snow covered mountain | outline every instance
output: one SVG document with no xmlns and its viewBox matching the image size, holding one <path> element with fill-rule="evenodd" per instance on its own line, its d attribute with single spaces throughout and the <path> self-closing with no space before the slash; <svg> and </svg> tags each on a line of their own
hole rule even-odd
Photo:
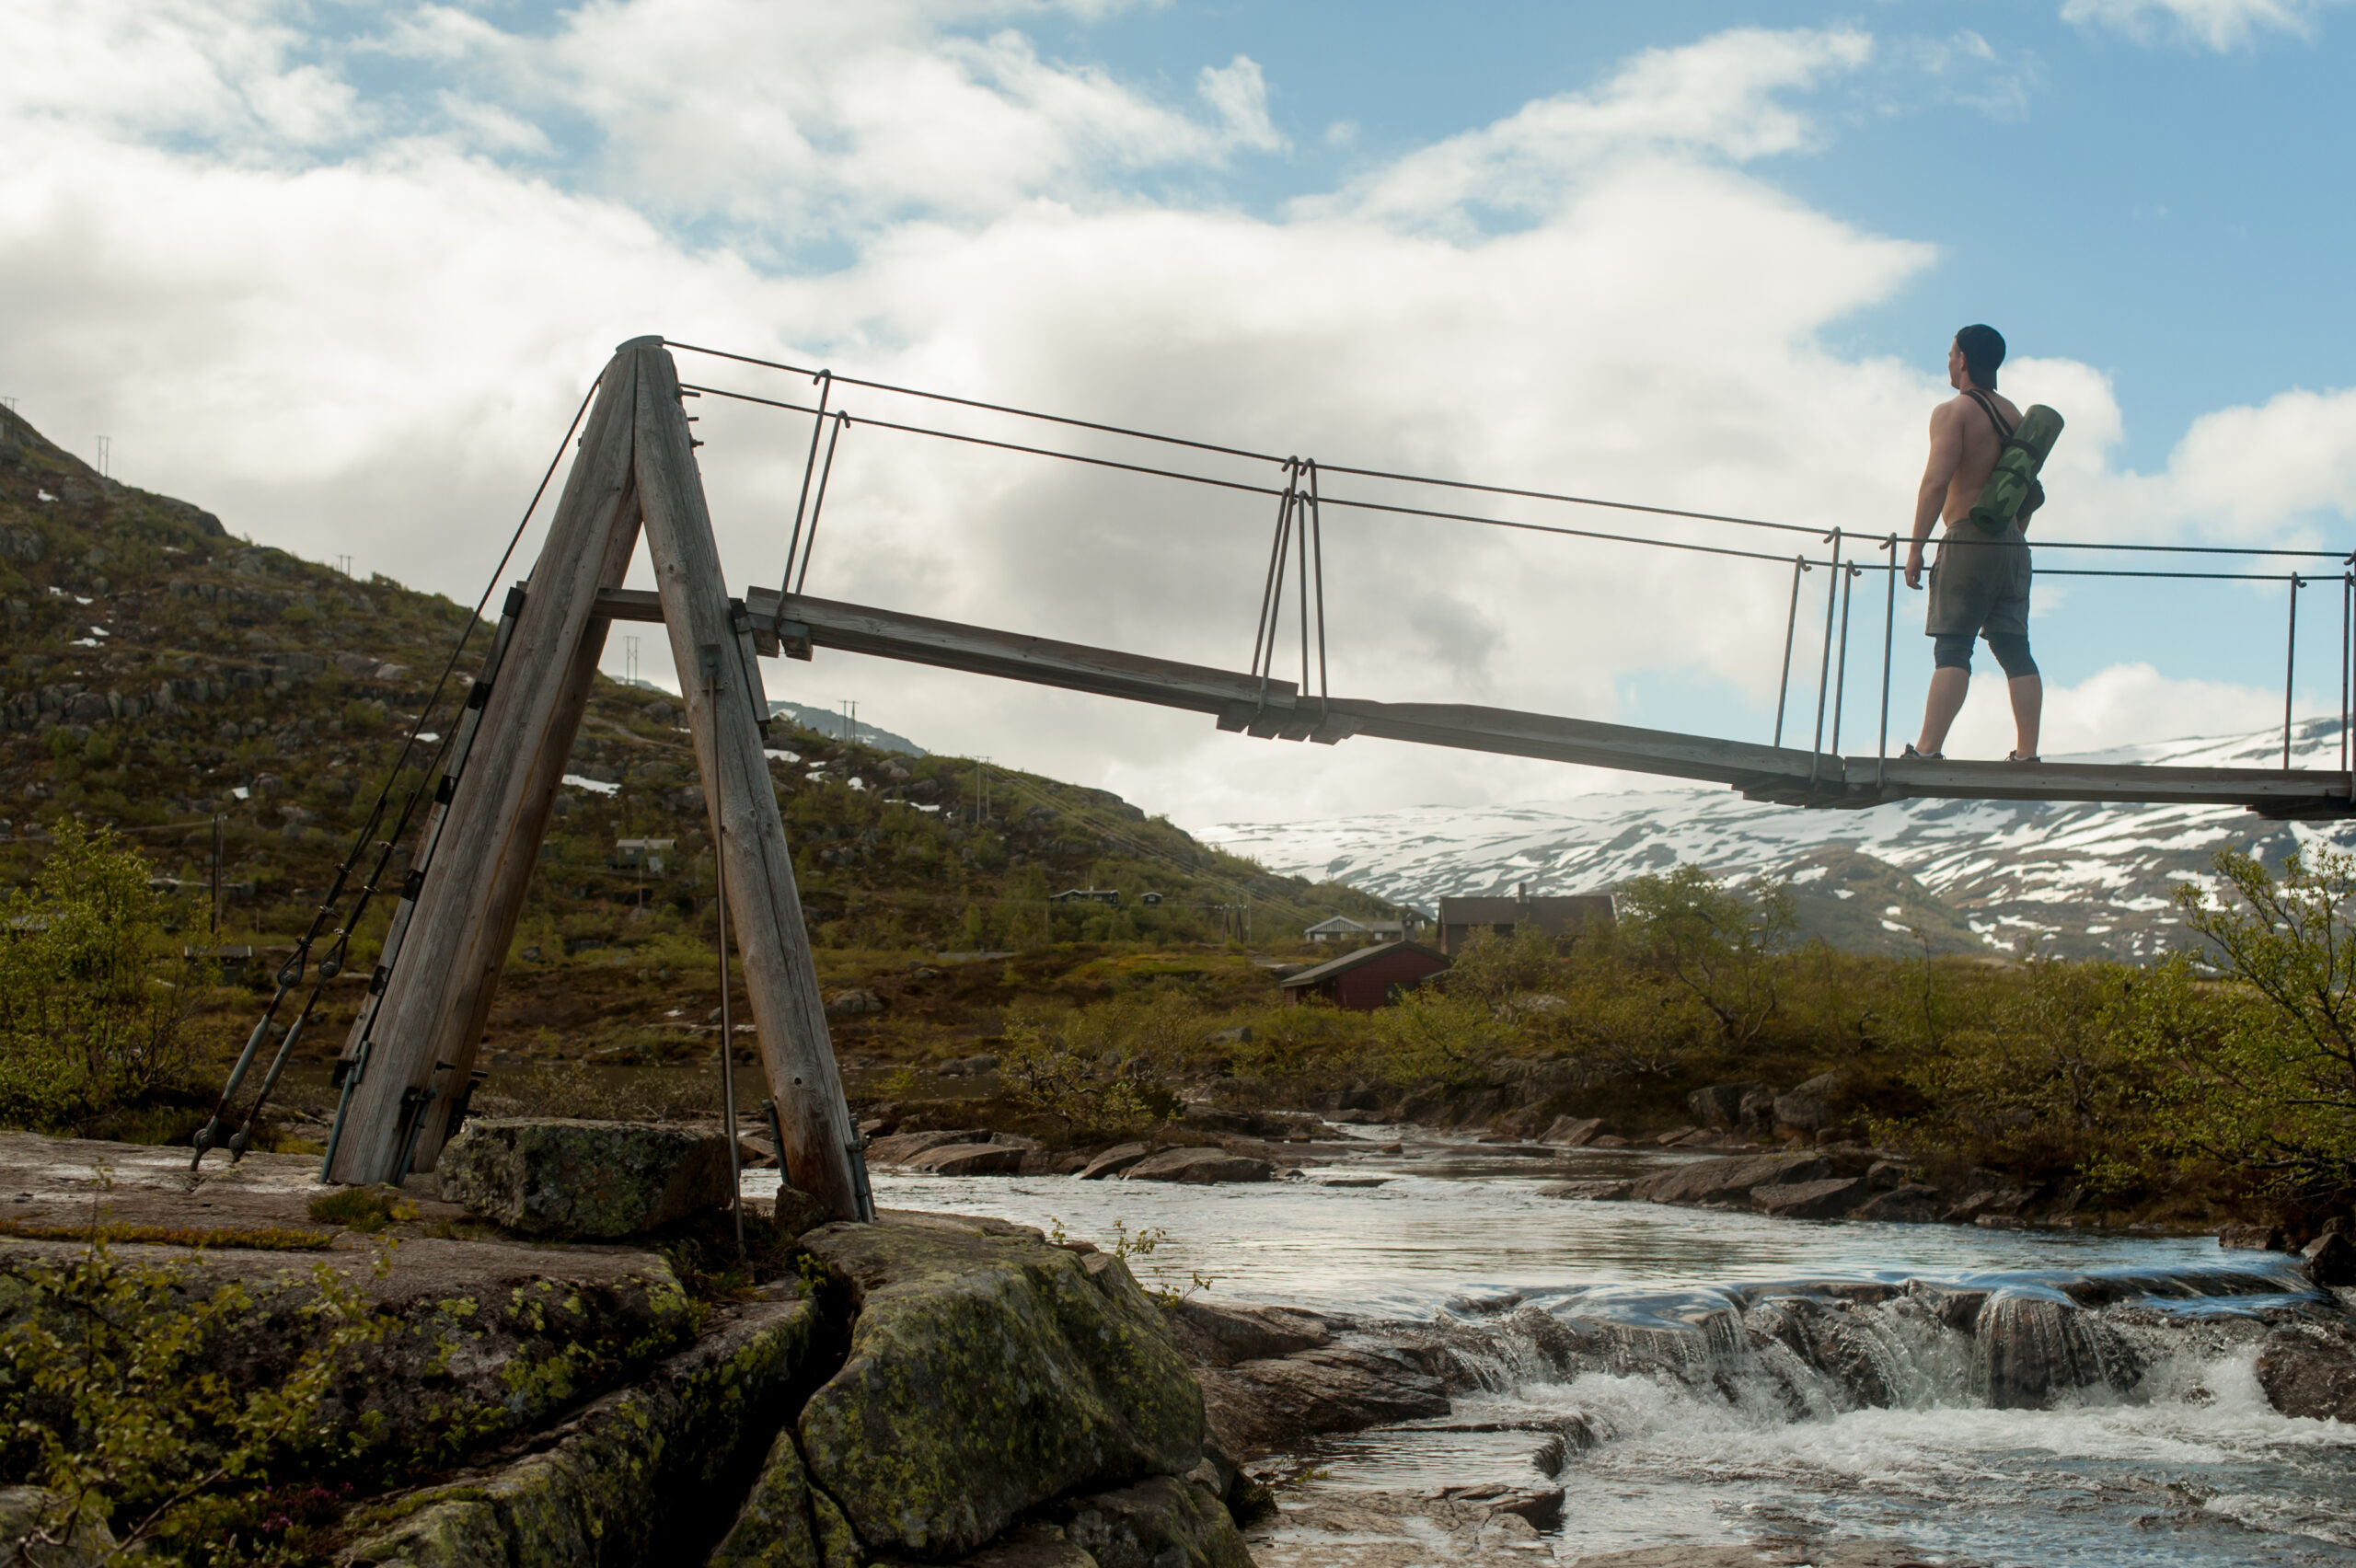
<svg viewBox="0 0 2356 1568">
<path fill-rule="evenodd" d="M 1925 938 L 1937 947 L 2141 959 L 2176 946 L 2173 891 L 2187 879 L 2209 883 L 2212 854 L 2222 846 L 2253 849 L 2270 860 L 2317 839 L 2356 849 L 2356 824 L 2274 823 L 2234 808 L 2177 804 L 2140 805 L 1914 800 L 1857 812 L 1802 809 L 1751 802 L 1727 789 L 1677 787 L 1478 808 L 1431 807 L 1329 822 L 1222 824 L 1202 836 L 1283 873 L 1339 881 L 1428 911 L 1442 894 L 1507 894 L 1525 882 L 1533 894 L 1605 891 L 1629 877 L 1692 861 L 1730 878 L 1792 871 L 1808 928 L 1844 946 L 1900 951 Z M 2082 760 L 2192 766 L 2280 767 L 2281 731 L 2233 737 L 2183 740 L 2087 755 Z M 2341 767 L 2341 723 L 2337 718 L 2305 722 L 2293 729 L 2293 766 L 2332 769 Z"/>
</svg>

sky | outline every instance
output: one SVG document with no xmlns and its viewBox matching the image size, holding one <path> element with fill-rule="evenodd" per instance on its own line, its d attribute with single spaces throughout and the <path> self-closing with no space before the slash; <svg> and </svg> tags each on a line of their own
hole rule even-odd
<svg viewBox="0 0 2356 1568">
<path fill-rule="evenodd" d="M 1953 329 L 1984 319 L 2012 341 L 2002 389 L 2063 412 L 2039 539 L 2347 549 L 2356 495 L 2350 168 L 2356 13 L 2327 0 L 2015 0 L 1483 6 L 1023 0 L 607 0 L 583 6 L 270 0 L 10 0 L 0 23 L 0 393 L 49 436 L 132 483 L 197 502 L 256 541 L 475 600 L 578 401 L 616 343 L 641 333 L 1266 454 L 1842 529 L 1852 555 L 1906 527 Z M 1274 463 L 1103 437 L 851 387 L 807 589 L 825 596 L 1241 669 L 1249 661 L 1276 503 L 1266 496 L 900 434 L 861 420 L 909 422 L 1268 487 Z M 1328 505 L 1324 513 L 1327 654 L 1335 695 L 1511 707 L 1757 740 L 1773 729 L 1791 568 Z M 1101 785 L 1189 826 L 1545 798 L 1646 783 L 1581 769 L 1364 741 L 1321 748 L 1221 735 L 1202 718 L 825 652 L 766 668 L 771 696 L 837 705 L 928 745 Z M 2041 578 L 2032 630 L 2048 678 L 2049 754 L 2281 721 L 2288 583 Z M 697 432 L 722 554 L 740 586 L 779 580 L 810 438 L 808 417 L 704 398 Z M 1735 546 L 1782 558 L 1811 538 L 1324 474 L 1325 495 Z M 1881 703 L 1882 578 L 1854 579 L 1842 749 L 1871 749 Z M 2339 702 L 2337 569 L 2302 594 L 2292 695 L 2302 714 Z M 1920 598 L 1900 591 L 1891 631 L 1890 744 L 1911 737 L 1928 667 Z M 1813 727 L 1829 572 L 1802 581 L 1787 734 Z M 2001 756 L 2011 738 L 1986 652 L 1952 754 Z M 808 378 L 680 354 L 689 380 L 804 403 Z M 661 639 L 639 628 L 639 673 L 672 681 Z M 2121 559 L 2046 548 L 2044 568 Z M 2292 561 L 2209 560 L 2278 575 Z"/>
</svg>

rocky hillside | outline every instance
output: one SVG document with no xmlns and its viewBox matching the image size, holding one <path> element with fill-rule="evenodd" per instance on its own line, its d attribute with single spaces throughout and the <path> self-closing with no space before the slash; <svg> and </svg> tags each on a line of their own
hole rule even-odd
<svg viewBox="0 0 2356 1568">
<path fill-rule="evenodd" d="M 106 479 L 0 409 L 0 605 L 9 620 L 9 660 L 0 692 L 0 880 L 19 884 L 62 813 L 115 828 L 146 850 L 161 880 L 183 894 L 180 922 L 192 945 L 250 943 L 283 951 L 311 917 L 413 721 L 431 737 L 452 724 L 463 678 L 433 693 L 469 609 L 378 575 L 365 582 L 236 536 L 200 508 Z M 970 760 L 891 753 L 779 721 L 771 770 L 795 851 L 804 904 L 832 982 L 858 979 L 860 963 L 907 966 L 912 951 L 987 951 L 1078 941 L 1204 943 L 1285 935 L 1331 915 L 1381 916 L 1390 906 L 1353 890 L 1280 876 L 1216 850 L 1110 793 L 992 767 L 979 778 Z M 657 690 L 598 681 L 491 1030 L 521 1049 L 570 1049 L 700 1019 L 712 999 L 710 872 L 703 802 L 677 699 Z M 224 917 L 216 933 L 211 915 L 217 821 Z M 364 962 L 389 911 L 382 900 L 361 928 Z M 366 962 L 337 986 L 348 1018 Z M 314 1038 L 326 1051 L 341 1024 L 333 1008 Z M 477 668 L 485 641 L 480 627 L 456 671 Z M 1055 899 L 1071 889 L 1117 890 L 1117 898 Z M 221 1039 L 243 1033 L 224 1009 Z"/>
</svg>

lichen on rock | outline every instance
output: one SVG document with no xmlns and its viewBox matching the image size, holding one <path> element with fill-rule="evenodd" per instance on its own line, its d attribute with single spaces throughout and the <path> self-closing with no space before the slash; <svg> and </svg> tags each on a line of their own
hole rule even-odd
<svg viewBox="0 0 2356 1568">
<path fill-rule="evenodd" d="M 609 1239 L 637 1235 L 732 1200 L 728 1142 L 710 1129 L 558 1118 L 471 1120 L 441 1153 L 437 1165 L 443 1197 L 503 1227 L 535 1236 Z"/>
<path fill-rule="evenodd" d="M 802 1451 L 816 1487 L 838 1504 L 870 1552 L 945 1558 L 974 1551 L 1043 1502 L 1156 1475 L 1181 1476 L 1199 1463 L 1205 1433 L 1201 1394 L 1154 1307 L 1118 1262 L 1091 1272 L 1073 1251 L 1047 1245 L 1033 1231 L 940 1222 L 821 1227 L 803 1243 L 854 1289 L 860 1309 L 845 1366 L 810 1399 L 798 1422 Z"/>
<path fill-rule="evenodd" d="M 394 1503 L 366 1505 L 354 1519 L 362 1537 L 344 1562 L 403 1568 L 619 1568 L 677 1557 L 687 1541 L 708 1540 L 787 1412 L 788 1400 L 823 1349 L 818 1304 L 799 1299 L 762 1302 L 733 1309 L 695 1345 L 661 1364 L 642 1381 L 597 1400 L 557 1430 L 544 1447 L 502 1469 L 466 1475 Z"/>
</svg>

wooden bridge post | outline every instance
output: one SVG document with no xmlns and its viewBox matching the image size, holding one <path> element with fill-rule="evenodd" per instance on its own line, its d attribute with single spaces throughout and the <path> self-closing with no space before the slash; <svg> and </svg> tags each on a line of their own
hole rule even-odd
<svg viewBox="0 0 2356 1568">
<path fill-rule="evenodd" d="M 749 639 L 727 594 L 672 358 L 656 340 L 637 347 L 636 474 L 648 548 L 712 823 L 716 852 L 727 858 L 725 886 L 763 1063 L 780 1123 L 780 1160 L 792 1185 L 819 1198 L 837 1218 L 872 1219 L 862 1159 L 835 1061 L 787 841 L 766 756 Z"/>
<path fill-rule="evenodd" d="M 466 1085 L 604 644 L 606 620 L 595 613 L 598 592 L 620 585 L 634 550 L 641 518 L 632 467 L 641 345 L 659 339 L 624 343 L 609 363 L 490 696 L 431 865 L 419 886 L 400 951 L 375 1009 L 364 1009 L 345 1050 L 346 1064 L 360 1061 L 326 1180 L 349 1183 L 398 1182 L 408 1169 L 430 1170 L 438 1153 L 455 1095 Z"/>
</svg>

